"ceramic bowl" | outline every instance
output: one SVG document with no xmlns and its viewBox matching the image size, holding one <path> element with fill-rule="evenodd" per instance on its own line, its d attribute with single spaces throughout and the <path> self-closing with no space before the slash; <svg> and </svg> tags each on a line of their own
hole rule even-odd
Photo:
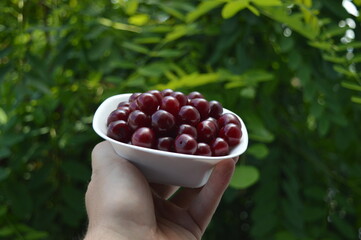
<svg viewBox="0 0 361 240">
<path fill-rule="evenodd" d="M 106 99 L 98 108 L 95 113 L 93 120 L 93 128 L 98 135 L 111 143 L 116 153 L 121 157 L 131 162 L 139 168 L 148 180 L 149 182 L 173 185 L 194 188 L 202 187 L 207 181 L 215 165 L 219 162 L 224 159 L 236 157 L 244 153 L 248 145 L 248 135 L 246 127 L 240 117 L 238 117 L 242 125 L 242 131 L 243 135 L 239 144 L 232 148 L 229 154 L 225 156 L 204 156 L 190 155 L 163 151 L 136 146 L 116 141 L 107 136 L 107 128 L 106 124 L 108 115 L 117 108 L 118 103 L 124 101 L 128 101 L 131 93 L 112 96 Z M 224 108 L 224 113 L 232 112 Z"/>
</svg>

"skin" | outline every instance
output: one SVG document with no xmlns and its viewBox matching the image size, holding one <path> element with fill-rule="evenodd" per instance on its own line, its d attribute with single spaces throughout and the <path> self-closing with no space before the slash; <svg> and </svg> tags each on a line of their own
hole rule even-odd
<svg viewBox="0 0 361 240">
<path fill-rule="evenodd" d="M 92 156 L 92 176 L 85 196 L 86 206 L 89 222 L 85 240 L 121 240 L 125 239 L 140 240 L 196 240 L 201 238 L 217 207 L 234 171 L 235 159 L 226 159 L 217 164 L 208 181 L 204 187 L 195 189 L 189 188 L 182 188 L 157 184 L 150 184 L 134 165 L 115 154 L 110 144 L 106 142 L 102 142 L 93 149 Z"/>
</svg>

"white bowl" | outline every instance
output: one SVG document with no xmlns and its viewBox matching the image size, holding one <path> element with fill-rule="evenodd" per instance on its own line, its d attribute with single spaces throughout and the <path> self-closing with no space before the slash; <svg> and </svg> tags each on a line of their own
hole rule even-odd
<svg viewBox="0 0 361 240">
<path fill-rule="evenodd" d="M 166 184 L 194 188 L 203 186 L 207 181 L 215 165 L 219 162 L 224 159 L 236 157 L 242 154 L 247 149 L 248 143 L 248 135 L 246 127 L 242 119 L 238 117 L 242 125 L 242 131 L 243 135 L 239 144 L 231 149 L 229 155 L 212 157 L 204 156 L 191 155 L 169 152 L 140 147 L 116 141 L 107 136 L 107 118 L 110 113 L 117 108 L 118 103 L 124 101 L 128 101 L 131 93 L 112 96 L 105 100 L 98 108 L 95 113 L 93 120 L 93 128 L 98 135 L 111 143 L 116 153 L 120 156 L 130 161 L 140 169 L 145 176 L 150 182 Z M 224 109 L 224 113 L 232 111 Z"/>
</svg>

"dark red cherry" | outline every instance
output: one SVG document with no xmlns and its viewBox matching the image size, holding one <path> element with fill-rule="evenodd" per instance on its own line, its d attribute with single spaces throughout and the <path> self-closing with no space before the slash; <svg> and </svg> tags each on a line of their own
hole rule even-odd
<svg viewBox="0 0 361 240">
<path fill-rule="evenodd" d="M 218 137 L 212 141 L 210 145 L 212 152 L 212 156 L 224 156 L 228 154 L 229 152 L 229 147 L 228 143 L 222 138 Z"/>
<path fill-rule="evenodd" d="M 119 103 L 117 107 L 118 108 L 125 107 L 129 107 L 130 103 L 127 101 L 123 101 Z"/>
<path fill-rule="evenodd" d="M 195 127 L 188 124 L 183 124 L 179 126 L 178 130 L 177 135 L 186 134 L 190 135 L 194 138 L 197 139 L 197 129 Z"/>
<path fill-rule="evenodd" d="M 223 113 L 218 119 L 218 127 L 221 128 L 227 124 L 232 123 L 233 123 L 241 127 L 241 125 L 240 121 L 237 116 L 232 113 Z"/>
<path fill-rule="evenodd" d="M 165 89 L 161 91 L 161 93 L 163 97 L 168 96 L 170 96 L 173 92 L 173 90 L 171 89 Z"/>
<path fill-rule="evenodd" d="M 110 123 L 107 129 L 107 136 L 113 139 L 124 143 L 128 143 L 130 140 L 132 134 L 132 130 L 130 128 L 124 120 L 118 120 Z"/>
<path fill-rule="evenodd" d="M 198 139 L 197 137 L 198 142 L 203 142 L 208 143 L 210 142 L 216 137 L 217 133 L 217 129 L 215 125 L 212 121 L 206 120 L 201 122 L 197 125 L 197 129 Z"/>
<path fill-rule="evenodd" d="M 188 94 L 188 99 L 203 98 L 205 97 L 201 94 L 201 93 L 197 91 L 194 91 Z"/>
<path fill-rule="evenodd" d="M 239 143 L 242 136 L 242 132 L 239 126 L 235 124 L 231 123 L 229 123 L 220 129 L 219 133 L 219 137 L 223 138 L 229 145 L 230 146 L 234 146 L 238 144 Z"/>
<path fill-rule="evenodd" d="M 178 112 L 179 112 L 180 106 L 179 102 L 175 97 L 169 96 L 167 96 L 163 98 L 161 102 L 160 109 L 162 109 L 174 115 L 175 116 L 177 116 Z"/>
<path fill-rule="evenodd" d="M 210 111 L 209 112 L 209 116 L 214 118 L 217 119 L 222 115 L 223 111 L 223 107 L 220 102 L 213 100 L 209 102 Z"/>
<path fill-rule="evenodd" d="M 127 119 L 129 115 L 129 111 L 122 109 L 117 109 L 113 111 L 109 114 L 107 121 L 107 127 L 111 122 L 119 120 L 127 121 Z"/>
<path fill-rule="evenodd" d="M 212 156 L 212 152 L 210 146 L 208 144 L 204 143 L 198 143 L 196 153 L 195 151 L 195 155 L 208 156 Z"/>
<path fill-rule="evenodd" d="M 158 108 L 159 106 L 158 99 L 153 94 L 149 93 L 142 93 L 136 100 L 140 110 L 149 115 L 153 114 Z"/>
<path fill-rule="evenodd" d="M 139 107 L 137 101 L 134 101 L 130 102 L 129 108 L 131 112 L 132 111 L 139 110 Z"/>
<path fill-rule="evenodd" d="M 157 139 L 156 145 L 156 149 L 165 151 L 172 152 L 174 151 L 174 138 L 170 137 L 161 137 Z"/>
<path fill-rule="evenodd" d="M 150 117 L 143 112 L 139 110 L 134 110 L 136 111 L 131 112 L 128 117 L 128 121 L 127 122 L 131 129 L 135 130 L 141 127 L 150 127 L 151 125 L 151 121 Z"/>
<path fill-rule="evenodd" d="M 156 90 L 151 90 L 147 92 L 150 93 L 154 95 L 154 97 L 155 95 L 160 105 L 161 102 L 163 97 L 160 91 Z"/>
<path fill-rule="evenodd" d="M 174 128 L 175 124 L 175 119 L 173 115 L 168 112 L 164 110 L 157 110 L 151 117 L 151 125 L 154 130 L 158 133 L 164 133 L 170 131 Z"/>
<path fill-rule="evenodd" d="M 197 141 L 191 136 L 187 134 L 180 134 L 175 140 L 175 145 L 174 143 L 176 153 L 192 154 L 192 155 L 196 152 L 197 148 Z"/>
<path fill-rule="evenodd" d="M 181 107 L 178 113 L 178 117 L 177 119 L 180 125 L 181 124 L 188 124 L 194 126 L 195 126 L 199 123 L 200 119 L 200 114 L 196 108 L 192 106 L 188 105 L 184 105 L 186 106 Z"/>
<path fill-rule="evenodd" d="M 142 93 L 138 92 L 134 93 L 129 97 L 129 103 L 130 103 L 136 100 Z"/>
<path fill-rule="evenodd" d="M 191 99 L 190 104 L 191 105 L 195 107 L 198 111 L 200 113 L 201 119 L 204 119 L 208 117 L 209 112 L 210 108 L 209 103 L 206 99 L 202 98 L 193 98 L 195 99 Z"/>
<path fill-rule="evenodd" d="M 183 93 L 178 91 L 171 93 L 171 96 L 176 98 L 178 100 L 180 107 L 184 106 L 184 105 L 188 104 L 188 100 L 187 96 Z"/>
<path fill-rule="evenodd" d="M 155 135 L 153 130 L 149 128 L 145 127 L 141 127 L 134 132 L 131 139 L 131 143 L 134 145 L 148 148 L 152 148 L 154 145 L 155 139 Z"/>
</svg>

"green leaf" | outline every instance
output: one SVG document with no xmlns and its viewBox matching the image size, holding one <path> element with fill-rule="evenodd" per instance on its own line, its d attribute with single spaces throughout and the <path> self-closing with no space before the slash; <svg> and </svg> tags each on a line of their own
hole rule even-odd
<svg viewBox="0 0 361 240">
<path fill-rule="evenodd" d="M 191 35 L 196 33 L 197 27 L 195 24 L 191 24 L 185 25 L 186 24 L 181 24 L 175 26 L 173 31 L 169 33 L 165 36 L 164 42 L 168 43 L 169 42 L 173 41 L 187 35 Z"/>
<path fill-rule="evenodd" d="M 267 146 L 264 144 L 254 144 L 247 149 L 247 153 L 248 153 L 259 159 L 263 159 L 264 158 L 269 154 L 269 150 Z"/>
<path fill-rule="evenodd" d="M 341 86 L 342 86 L 349 89 L 357 91 L 361 91 L 361 86 L 359 85 L 357 85 L 353 83 L 343 81 L 342 83 L 341 81 Z"/>
<path fill-rule="evenodd" d="M 353 96 L 352 95 L 351 100 L 352 102 L 356 103 L 361 104 L 361 97 Z"/>
<path fill-rule="evenodd" d="M 0 125 L 6 124 L 8 120 L 7 114 L 6 113 L 3 109 L 3 108 L 0 107 Z"/>
<path fill-rule="evenodd" d="M 142 26 L 148 23 L 148 22 L 150 18 L 148 14 L 135 14 L 137 15 L 132 15 L 132 16 L 128 18 L 128 22 L 131 24 L 138 26 Z"/>
<path fill-rule="evenodd" d="M 182 14 L 183 13 L 174 8 L 168 6 L 164 4 L 160 3 L 159 6 L 163 11 L 174 17 L 178 18 L 178 19 L 183 21 L 185 18 L 186 17 Z"/>
<path fill-rule="evenodd" d="M 279 0 L 250 0 L 254 3 L 259 6 L 282 6 L 282 2 Z"/>
<path fill-rule="evenodd" d="M 225 19 L 231 18 L 232 17 L 237 13 L 248 6 L 249 4 L 249 0 L 236 0 L 226 3 L 222 10 L 222 17 Z"/>
<path fill-rule="evenodd" d="M 124 42 L 122 45 L 123 47 L 133 51 L 136 52 L 138 52 L 144 54 L 149 54 L 149 50 L 145 47 L 144 47 L 141 45 L 129 42 Z"/>
<path fill-rule="evenodd" d="M 277 232 L 275 236 L 275 240 L 298 240 L 298 238 L 297 238 L 291 233 L 287 231 L 280 231 L 282 232 Z"/>
<path fill-rule="evenodd" d="M 197 8 L 193 11 L 189 13 L 188 14 L 186 17 L 186 22 L 190 23 L 195 21 L 197 19 L 225 2 L 227 1 L 225 0 L 213 0 L 211 1 L 205 0 L 197 6 Z"/>
<path fill-rule="evenodd" d="M 231 186 L 238 189 L 243 189 L 248 187 L 254 184 L 258 181 L 259 177 L 259 173 L 258 169 L 252 166 L 247 166 L 241 165 L 236 167 L 234 174 L 231 180 L 230 185 Z"/>
</svg>

